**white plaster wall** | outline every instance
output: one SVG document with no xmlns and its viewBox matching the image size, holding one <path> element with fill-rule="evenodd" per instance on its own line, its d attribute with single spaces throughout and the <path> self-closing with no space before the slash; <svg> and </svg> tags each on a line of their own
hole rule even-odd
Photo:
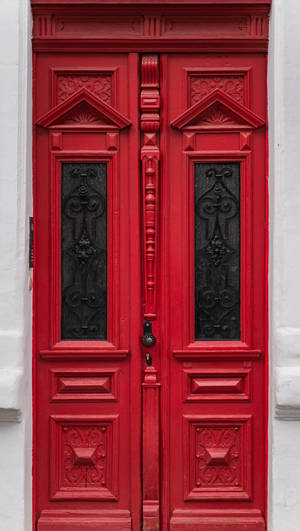
<svg viewBox="0 0 300 531">
<path fill-rule="evenodd" d="M 271 23 L 269 70 L 270 168 L 270 363 L 271 367 L 270 390 L 271 397 L 270 420 L 270 527 L 272 531 L 298 531 L 300 526 L 300 322 L 300 178 L 300 0 L 273 0 Z"/>
<path fill-rule="evenodd" d="M 31 211 L 31 110 L 30 23 L 30 12 L 27 0 L 1 0 L 0 5 L 0 198 L 0 395 L 0 531 L 22 531 L 31 529 L 31 305 L 31 295 L 28 288 L 29 283 L 28 258 L 28 217 Z"/>
</svg>

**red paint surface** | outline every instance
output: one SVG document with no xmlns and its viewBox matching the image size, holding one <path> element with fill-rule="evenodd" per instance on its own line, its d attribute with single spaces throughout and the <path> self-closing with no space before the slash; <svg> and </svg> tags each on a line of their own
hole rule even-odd
<svg viewBox="0 0 300 531">
<path fill-rule="evenodd" d="M 135 13 L 124 1 L 117 18 L 113 6 L 90 5 L 89 14 L 78 4 L 72 13 L 59 2 L 35 0 L 34 5 L 34 203 L 35 207 L 34 336 L 34 524 L 39 531 L 80 531 L 133 529 L 195 531 L 264 531 L 266 515 L 267 351 L 267 313 L 266 246 L 267 242 L 266 131 L 266 90 L 267 2 L 252 2 L 252 7 L 236 5 L 216 12 L 213 2 L 189 2 L 188 10 L 181 13 L 182 5 L 139 9 Z M 61 163 L 65 161 L 105 161 L 108 165 L 108 341 L 60 341 L 60 193 Z M 200 162 L 237 161 L 241 163 L 241 341 L 194 342 L 194 221 L 193 164 Z M 96 455 L 89 445 L 89 430 L 95 430 L 104 439 L 105 484 L 91 480 Z M 145 368 L 145 349 L 140 342 L 144 317 L 151 320 L 157 343 L 151 350 L 154 368 Z M 100 116 L 104 125 L 69 122 L 79 103 Z M 201 122 L 216 102 L 232 119 L 228 126 L 212 119 L 208 127 Z M 75 483 L 79 466 L 87 479 L 84 488 Z M 238 481 L 226 480 L 226 467 L 236 468 Z M 197 455 L 205 450 L 207 458 L 200 475 Z M 69 427 L 81 435 L 70 444 L 66 439 Z M 217 484 L 211 479 L 211 469 L 219 474 Z M 206 26 L 199 26 L 199 16 L 206 16 Z M 65 479 L 70 474 L 70 461 L 73 484 Z"/>
</svg>

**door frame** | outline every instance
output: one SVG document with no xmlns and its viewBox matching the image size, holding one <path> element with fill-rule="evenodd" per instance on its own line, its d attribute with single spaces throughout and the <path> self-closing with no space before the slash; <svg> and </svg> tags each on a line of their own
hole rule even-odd
<svg viewBox="0 0 300 531">
<path fill-rule="evenodd" d="M 155 5 L 149 0 L 130 2 L 126 0 L 119 2 L 112 0 L 106 0 L 99 5 L 97 0 L 93 0 L 88 6 L 88 15 L 84 21 L 87 11 L 87 6 L 83 7 L 77 0 L 31 0 L 34 23 L 33 38 L 33 76 L 36 68 L 35 55 L 39 53 L 56 52 L 60 53 L 69 52 L 122 52 L 129 51 L 150 53 L 185 52 L 220 52 L 259 53 L 266 54 L 268 50 L 268 16 L 272 0 L 252 0 L 246 6 L 242 0 L 227 0 L 220 5 L 214 0 L 191 0 L 186 2 L 170 1 L 166 4 L 159 3 Z M 115 16 L 116 3 L 118 6 L 118 16 L 124 20 L 124 33 L 112 37 L 95 35 L 92 28 L 88 28 L 87 24 L 93 15 Z M 223 17 L 224 22 L 222 27 L 224 31 L 220 35 L 220 28 L 215 27 L 215 35 L 196 34 L 193 28 L 193 17 L 204 16 L 206 21 L 211 21 L 213 27 L 214 21 Z M 185 17 L 187 31 L 185 35 L 172 33 L 172 22 L 168 22 L 167 17 L 174 22 L 179 17 Z M 265 284 L 267 302 L 268 299 L 268 250 L 266 245 L 265 255 L 266 271 Z M 36 182 L 35 157 L 33 154 L 33 190 Z M 33 126 L 33 153 L 35 152 L 36 140 L 34 115 Z M 33 411 L 34 426 L 33 431 L 33 447 L 35 448 L 35 434 L 36 426 L 35 411 Z M 35 500 L 35 483 L 36 469 L 34 464 L 33 487 L 33 499 Z M 129 27 L 125 24 L 129 17 L 134 17 L 134 25 Z M 36 404 L 35 389 L 35 376 L 33 376 L 33 404 Z M 266 379 L 266 419 L 268 404 L 267 396 L 268 390 L 268 379 Z M 266 318 L 266 345 L 268 340 L 268 323 Z M 266 454 L 266 467 L 268 467 L 268 448 Z M 34 511 L 33 522 L 35 522 L 35 503 L 33 502 Z M 35 337 L 35 325 L 33 321 L 33 337 Z M 268 427 L 266 423 L 266 442 L 267 440 Z M 33 375 L 35 368 L 35 362 L 33 357 Z M 188 28 L 192 30 L 187 38 Z M 33 304 L 35 315 L 35 296 Z M 161 138 L 162 145 L 165 140 Z M 33 280 L 35 285 L 35 274 Z"/>
</svg>

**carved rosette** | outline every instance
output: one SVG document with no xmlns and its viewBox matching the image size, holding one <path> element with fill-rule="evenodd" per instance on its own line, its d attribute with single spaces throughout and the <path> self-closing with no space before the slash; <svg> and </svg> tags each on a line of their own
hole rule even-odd
<svg viewBox="0 0 300 531">
<path fill-rule="evenodd" d="M 142 143 L 141 153 L 142 167 L 143 201 L 144 241 L 144 310 L 145 318 L 155 318 L 156 314 L 156 284 L 158 223 L 159 179 L 159 166 L 160 152 L 158 142 L 158 138 L 160 122 L 159 112 L 160 106 L 159 84 L 158 55 L 144 55 L 142 59 L 141 76 L 141 121 Z"/>
</svg>

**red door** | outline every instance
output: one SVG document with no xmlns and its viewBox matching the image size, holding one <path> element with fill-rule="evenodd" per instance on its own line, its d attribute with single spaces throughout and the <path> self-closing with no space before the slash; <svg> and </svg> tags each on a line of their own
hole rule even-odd
<svg viewBox="0 0 300 531">
<path fill-rule="evenodd" d="M 142 524 L 146 530 L 167 529 L 213 531 L 265 531 L 266 463 L 265 367 L 266 351 L 266 263 L 265 56 L 258 54 L 173 53 L 62 53 L 37 54 L 34 115 L 36 124 L 35 203 L 35 340 L 36 384 L 35 388 L 36 522 L 37 531 L 138 530 Z"/>
</svg>

